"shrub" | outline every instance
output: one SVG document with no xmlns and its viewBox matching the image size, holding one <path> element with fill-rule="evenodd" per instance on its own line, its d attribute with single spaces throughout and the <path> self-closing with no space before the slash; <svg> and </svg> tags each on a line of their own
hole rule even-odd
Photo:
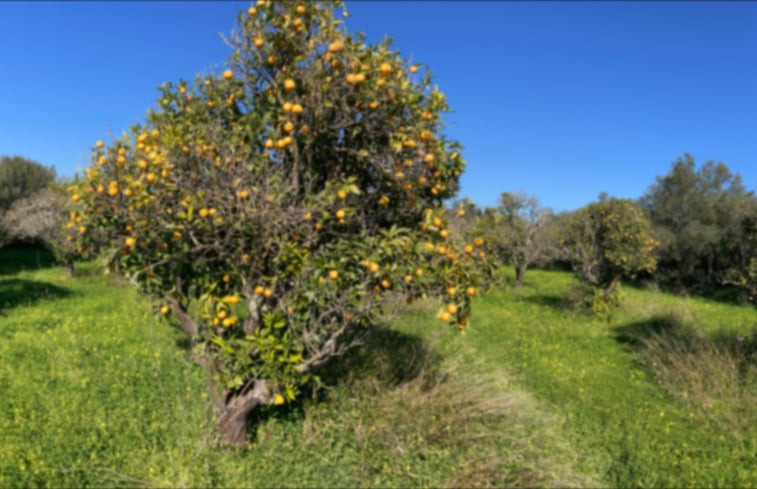
<svg viewBox="0 0 757 489">
<path fill-rule="evenodd" d="M 598 288 L 601 292 L 592 298 L 592 309 L 601 312 L 619 303 L 619 294 L 615 291 L 624 277 L 633 278 L 640 272 L 654 270 L 656 263 L 654 251 L 658 243 L 651 234 L 651 225 L 638 207 L 631 201 L 612 198 L 606 198 L 580 209 L 566 219 L 563 240 L 563 251 L 570 260 L 578 278 L 584 282 Z"/>
<path fill-rule="evenodd" d="M 43 189 L 53 182 L 55 175 L 55 170 L 51 167 L 45 167 L 39 163 L 19 156 L 1 156 L 0 161 L 0 212 L 7 210 L 16 200 L 27 197 Z"/>
<path fill-rule="evenodd" d="M 427 295 L 444 295 L 446 304 L 439 316 L 444 322 L 465 328 L 470 312 L 470 300 L 487 278 L 479 245 L 466 252 L 465 244 L 446 229 L 443 201 L 455 195 L 464 164 L 459 145 L 442 135 L 442 113 L 448 110 L 444 95 L 432 85 L 430 71 L 418 74 L 418 65 L 408 65 L 388 42 L 368 46 L 361 35 L 348 35 L 334 15 L 335 4 L 260 1 L 239 17 L 240 29 L 228 40 L 234 49 L 229 69 L 220 76 L 198 77 L 193 85 L 184 81 L 163 84 L 159 107 L 149 113 L 147 121 L 107 147 L 99 142 L 93 153 L 94 162 L 71 198 L 81 206 L 77 214 L 110 245 L 109 265 L 128 276 L 142 291 L 160 300 L 162 313 L 171 315 L 193 342 L 195 357 L 211 370 L 214 385 L 210 393 L 218 409 L 221 434 L 228 443 L 244 441 L 248 413 L 264 403 L 283 404 L 296 398 L 302 385 L 314 379 L 317 367 L 360 341 L 360 332 L 377 317 L 388 295 L 401 294 L 410 299 Z"/>
</svg>

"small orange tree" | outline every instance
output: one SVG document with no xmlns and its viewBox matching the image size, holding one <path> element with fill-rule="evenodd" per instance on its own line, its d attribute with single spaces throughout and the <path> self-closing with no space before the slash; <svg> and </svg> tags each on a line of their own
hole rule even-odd
<svg viewBox="0 0 757 489">
<path fill-rule="evenodd" d="M 567 258 L 572 262 L 574 270 L 579 279 L 598 288 L 591 306 L 598 312 L 618 303 L 617 288 L 623 278 L 634 278 L 640 271 L 652 272 L 656 265 L 655 250 L 660 243 L 652 236 L 651 224 L 639 207 L 629 200 L 610 198 L 604 198 L 583 208 L 568 216 L 562 241 Z"/>
<path fill-rule="evenodd" d="M 194 83 L 165 83 L 157 110 L 149 112 L 147 121 L 107 147 L 98 141 L 84 186 L 72 197 L 81 203 L 86 226 L 106 235 L 113 248 L 107 258 L 112 266 L 129 277 L 142 291 L 156 298 L 164 314 L 171 316 L 193 341 L 195 356 L 213 371 L 211 395 L 218 409 L 221 437 L 232 444 L 245 440 L 248 413 L 263 403 L 282 404 L 295 399 L 301 386 L 313 378 L 316 367 L 360 341 L 360 331 L 372 323 L 388 296 L 445 296 L 445 305 L 437 317 L 462 329 L 467 324 L 471 300 L 487 275 L 479 244 L 455 239 L 446 228 L 443 201 L 455 195 L 464 165 L 459 146 L 441 134 L 445 97 L 431 82 L 430 73 L 418 74 L 418 65 L 408 65 L 388 44 L 368 45 L 361 35 L 349 35 L 334 14 L 337 4 L 260 1 L 239 17 L 240 28 L 228 41 L 234 49 L 229 69 L 220 76 L 198 77 Z"/>
</svg>

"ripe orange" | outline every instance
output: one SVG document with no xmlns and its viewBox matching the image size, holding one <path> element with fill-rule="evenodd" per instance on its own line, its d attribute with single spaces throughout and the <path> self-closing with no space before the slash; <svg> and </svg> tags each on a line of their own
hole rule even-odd
<svg viewBox="0 0 757 489">
<path fill-rule="evenodd" d="M 330 279 L 335 280 L 337 279 L 339 274 L 337 270 L 331 270 L 328 275 Z"/>
<path fill-rule="evenodd" d="M 263 38 L 259 37 L 255 37 L 253 40 L 254 45 L 258 48 L 262 47 L 264 45 L 264 41 Z"/>
<path fill-rule="evenodd" d="M 444 322 L 449 322 L 451 318 L 450 314 L 448 312 L 444 311 L 439 315 L 439 318 Z"/>
<path fill-rule="evenodd" d="M 476 293 L 476 291 L 474 287 L 473 286 L 469 286 L 466 290 L 466 294 L 471 297 L 475 295 Z"/>
<path fill-rule="evenodd" d="M 447 312 L 452 315 L 456 314 L 458 310 L 458 309 L 457 305 L 453 304 L 448 304 L 446 308 Z"/>
<path fill-rule="evenodd" d="M 81 197 L 79 194 L 74 194 L 72 197 L 72 201 L 75 202 L 75 203 L 80 201 Z"/>
<path fill-rule="evenodd" d="M 346 215 L 345 211 L 341 209 L 338 209 L 335 214 L 338 219 L 344 219 Z"/>
<path fill-rule="evenodd" d="M 232 79 L 233 77 L 233 72 L 230 70 L 225 70 L 222 75 L 224 79 L 228 81 Z"/>
<path fill-rule="evenodd" d="M 332 53 L 336 53 L 340 51 L 344 48 L 344 43 L 340 40 L 339 40 L 332 42 L 328 47 L 328 52 Z"/>
<path fill-rule="evenodd" d="M 102 149 L 104 146 L 104 142 L 102 140 L 98 140 L 96 143 L 96 147 L 99 149 Z"/>
<path fill-rule="evenodd" d="M 449 287 L 447 290 L 447 294 L 450 296 L 455 296 L 457 291 L 455 287 Z"/>
<path fill-rule="evenodd" d="M 294 90 L 296 88 L 296 84 L 294 80 L 292 79 L 286 79 L 284 82 L 284 86 L 285 90 L 290 91 Z"/>
<path fill-rule="evenodd" d="M 291 112 L 296 115 L 302 114 L 304 110 L 302 106 L 298 103 L 294 103 L 291 108 Z"/>
<path fill-rule="evenodd" d="M 298 15 L 304 15 L 306 12 L 306 10 L 304 6 L 300 5 L 296 7 L 296 11 Z"/>
<path fill-rule="evenodd" d="M 389 76 L 392 72 L 392 68 L 391 64 L 385 62 L 380 65 L 379 70 L 380 74 L 385 77 Z"/>
<path fill-rule="evenodd" d="M 126 247 L 131 248 L 133 248 L 136 244 L 136 239 L 133 237 L 128 237 L 126 238 L 125 239 L 125 243 Z"/>
<path fill-rule="evenodd" d="M 346 199 L 347 195 L 346 191 L 342 190 L 339 190 L 337 193 L 338 198 L 342 200 Z"/>
</svg>

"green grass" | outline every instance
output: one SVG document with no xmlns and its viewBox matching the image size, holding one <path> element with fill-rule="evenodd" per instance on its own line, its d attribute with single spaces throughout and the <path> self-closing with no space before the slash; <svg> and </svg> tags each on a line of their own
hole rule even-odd
<svg viewBox="0 0 757 489">
<path fill-rule="evenodd" d="M 725 418 L 697 408 L 698 400 L 691 395 L 702 396 L 707 389 L 696 390 L 669 376 L 682 373 L 684 350 L 668 357 L 667 369 L 660 371 L 649 359 L 660 358 L 660 352 L 649 348 L 661 348 L 675 352 L 676 341 L 670 333 L 680 324 L 702 344 L 715 343 L 717 338 L 729 338 L 754 343 L 757 314 L 753 308 L 732 306 L 700 299 L 684 299 L 661 293 L 624 288 L 625 303 L 609 322 L 566 311 L 561 295 L 572 285 L 572 277 L 560 272 L 533 271 L 528 274 L 524 290 L 519 293 L 494 292 L 481 299 L 476 320 L 468 338 L 491 366 L 505 363 L 516 367 L 518 383 L 565 417 L 564 431 L 570 434 L 575 449 L 584 453 L 601 475 L 604 484 L 617 487 L 754 487 L 757 481 L 757 415 L 752 408 L 742 413 L 745 417 L 735 426 L 723 422 Z M 743 388 L 736 398 L 720 398 L 726 404 L 752 399 L 757 391 L 754 351 L 751 357 L 741 357 L 742 365 L 751 363 L 751 368 L 742 377 Z M 697 359 L 693 364 L 703 364 L 710 370 L 706 374 L 728 370 L 734 361 L 732 353 L 720 348 L 720 355 Z"/>
<path fill-rule="evenodd" d="M 754 486 L 757 482 L 757 418 L 752 409 L 755 389 L 751 344 L 757 313 L 752 309 L 625 288 L 626 303 L 609 323 L 565 311 L 561 295 L 573 282 L 566 272 L 528 272 L 523 292 L 495 291 L 477 299 L 475 317 L 463 335 L 443 327 L 434 317 L 437 305 L 424 301 L 401 313 L 387 328 L 370 333 L 365 344 L 325 370 L 326 389 L 313 399 L 263 413 L 251 445 L 243 450 L 220 449 L 215 440 L 213 415 L 205 398 L 204 372 L 190 363 L 180 344 L 181 336 L 154 316 L 149 303 L 114 277 L 104 276 L 92 265 L 78 267 L 78 278 L 66 279 L 61 268 L 8 267 L 0 276 L 0 487 L 81 487 L 402 486 L 620 486 Z M 717 386 L 703 381 L 720 371 Z M 0 250 L 0 263 L 10 255 Z"/>
</svg>

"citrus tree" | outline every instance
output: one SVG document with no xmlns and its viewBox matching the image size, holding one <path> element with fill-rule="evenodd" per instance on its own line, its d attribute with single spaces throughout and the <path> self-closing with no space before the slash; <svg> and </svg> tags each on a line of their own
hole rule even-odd
<svg viewBox="0 0 757 489">
<path fill-rule="evenodd" d="M 289 403 L 317 374 L 317 367 L 360 341 L 360 332 L 373 323 L 389 296 L 443 296 L 444 305 L 437 315 L 443 322 L 463 329 L 468 323 L 470 302 L 487 276 L 480 242 L 460 241 L 447 229 L 443 202 L 456 194 L 464 164 L 459 145 L 442 134 L 442 113 L 448 110 L 444 95 L 431 82 L 431 74 L 405 62 L 387 41 L 375 45 L 347 32 L 336 14 L 342 3 L 278 2 L 259 1 L 238 17 L 239 29 L 227 39 L 233 50 L 228 69 L 218 76 L 198 76 L 192 84 L 184 80 L 162 85 L 158 106 L 148 114 L 147 120 L 107 146 L 98 141 L 84 183 L 72 195 L 88 228 L 104 234 L 97 241 L 110 243 L 107 262 L 157 301 L 155 306 L 191 338 L 195 357 L 212 372 L 211 396 L 218 410 L 220 435 L 230 443 L 244 441 L 249 413 L 260 405 Z"/>
<path fill-rule="evenodd" d="M 623 278 L 634 278 L 641 272 L 652 272 L 656 265 L 655 250 L 660 243 L 653 237 L 650 223 L 641 210 L 630 200 L 611 198 L 604 198 L 577 211 L 568 217 L 564 226 L 562 243 L 566 257 L 570 260 L 578 278 L 598 289 L 592 304 L 595 310 L 605 308 L 612 304 L 618 304 L 617 288 Z"/>
</svg>

